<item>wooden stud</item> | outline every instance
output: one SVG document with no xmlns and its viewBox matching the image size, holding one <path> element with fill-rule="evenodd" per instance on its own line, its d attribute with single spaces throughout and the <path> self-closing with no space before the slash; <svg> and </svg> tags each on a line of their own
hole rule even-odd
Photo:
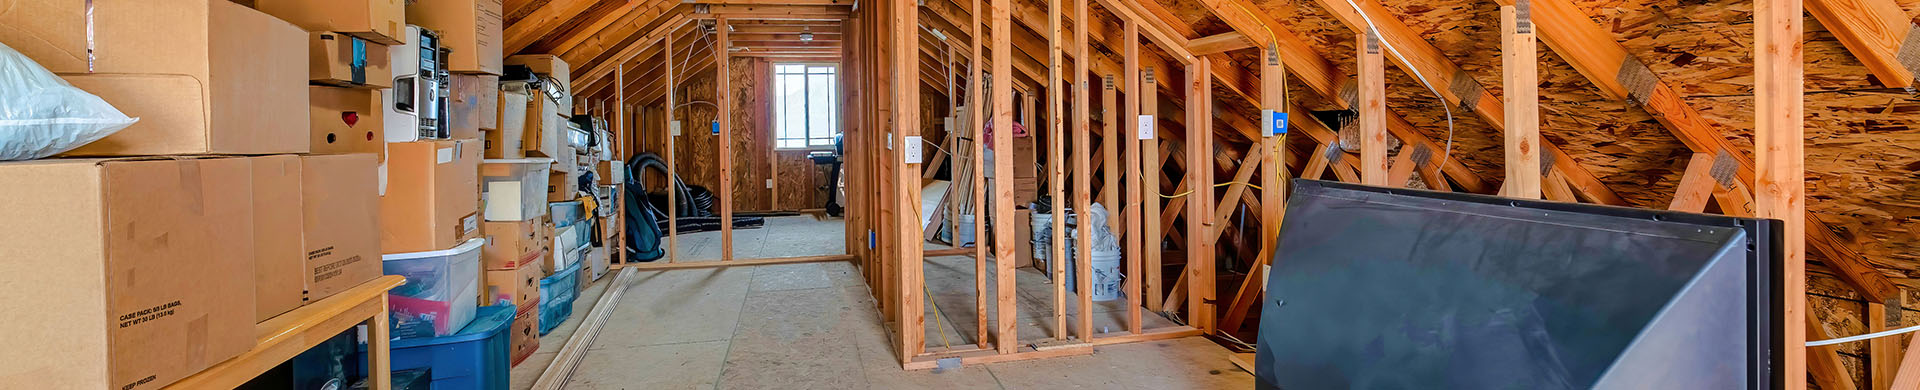
<svg viewBox="0 0 1920 390">
<path fill-rule="evenodd" d="M 1866 363 L 1869 365 L 1866 369 L 1869 380 L 1869 388 L 1873 390 L 1885 390 L 1894 389 L 1893 382 L 1901 365 L 1900 337 L 1891 336 L 1871 339 L 1868 343 Z M 1902 327 L 1896 311 L 1903 310 L 1897 300 L 1892 306 L 1876 302 L 1866 302 L 1865 320 L 1869 334 Z M 1920 383 L 1909 384 L 1909 388 L 1919 386 Z M 1889 311 L 1894 311 L 1896 315 L 1889 316 Z"/>
<path fill-rule="evenodd" d="M 893 255 L 899 263 L 897 269 L 899 281 L 900 308 L 898 321 L 903 347 L 899 356 L 903 365 L 909 362 L 925 348 L 925 312 L 923 299 L 925 287 L 921 241 L 907 239 L 920 237 L 921 205 L 921 161 L 901 158 L 899 164 L 895 166 L 899 191 L 896 199 L 898 229 L 894 238 L 898 242 Z M 919 65 L 919 53 L 915 50 L 900 49 L 902 42 L 916 42 L 919 35 L 919 9 L 911 2 L 893 2 L 891 27 L 896 48 L 892 53 L 892 79 L 897 86 L 916 82 Z M 920 88 L 892 88 L 895 101 L 893 109 L 893 125 L 901 151 L 924 147 L 913 143 L 922 143 L 920 135 Z"/>
<path fill-rule="evenodd" d="M 1359 93 L 1359 116 L 1357 124 L 1361 137 L 1361 175 L 1363 184 L 1374 186 L 1388 186 L 1387 175 L 1385 116 L 1385 92 L 1384 59 L 1381 40 L 1376 31 L 1370 29 L 1357 35 L 1357 48 L 1359 52 Z"/>
<path fill-rule="evenodd" d="M 1538 58 L 1532 22 L 1528 14 L 1529 0 L 1515 0 L 1516 4 L 1500 7 L 1501 21 L 1504 101 L 1507 126 L 1505 130 L 1505 196 L 1520 198 L 1541 199 L 1541 174 L 1540 153 L 1536 144 L 1539 140 Z"/>
<path fill-rule="evenodd" d="M 1245 276 L 1243 282 L 1223 317 L 1221 331 L 1234 332 L 1240 329 L 1248 311 L 1264 290 L 1264 284 L 1267 268 L 1271 266 L 1277 250 L 1277 240 L 1284 212 L 1282 208 L 1286 201 L 1286 180 L 1290 175 L 1284 162 L 1286 158 L 1285 134 L 1272 134 L 1271 124 L 1263 124 L 1263 133 L 1275 139 L 1262 152 L 1265 167 L 1262 173 L 1260 235 L 1260 250 Z M 1261 83 L 1262 107 L 1279 115 L 1288 111 L 1285 81 L 1286 68 L 1276 47 L 1268 47 L 1261 51 Z"/>
<path fill-rule="evenodd" d="M 1197 38 L 1190 40 L 1188 48 L 1191 53 L 1197 56 L 1204 56 L 1251 48 L 1255 47 L 1255 42 L 1242 33 L 1235 31 Z"/>
<path fill-rule="evenodd" d="M 1213 155 L 1212 106 L 1212 79 L 1207 70 L 1211 65 L 1211 57 L 1201 57 L 1187 69 L 1188 88 L 1187 103 L 1187 145 L 1188 169 L 1186 175 L 1192 180 L 1187 189 L 1187 261 L 1185 274 L 1188 280 L 1188 325 L 1208 332 L 1213 331 L 1214 268 L 1215 222 L 1209 217 L 1214 208 L 1213 165 L 1206 158 Z"/>
<path fill-rule="evenodd" d="M 1090 194 L 1093 190 L 1091 179 L 1094 174 L 1089 161 L 1092 156 L 1089 103 L 1090 99 L 1088 43 L 1086 23 L 1076 23 L 1074 27 L 1074 86 L 1071 90 L 1074 111 L 1073 122 L 1074 157 L 1073 164 L 1076 170 L 1073 195 L 1076 214 L 1081 216 L 1077 225 L 1076 255 L 1078 259 L 1074 264 L 1076 272 L 1075 285 L 1078 289 L 1077 334 L 1083 341 L 1092 339 L 1092 270 L 1091 266 L 1093 237 L 1091 225 L 1086 217 L 1091 209 Z M 1075 21 L 1088 21 L 1088 0 L 1075 0 Z M 1056 224 L 1065 218 L 1056 218 Z"/>
<path fill-rule="evenodd" d="M 677 87 L 673 56 L 674 41 L 672 34 L 667 34 L 664 41 L 666 76 L 665 116 L 666 144 L 667 186 L 665 191 L 668 195 L 667 208 L 668 235 L 667 240 L 667 253 L 668 263 L 675 263 L 680 255 L 677 249 L 678 223 L 678 191 L 673 190 L 674 182 L 677 172 L 676 143 L 680 132 L 673 129 L 674 123 L 681 123 L 681 132 L 685 129 L 685 124 L 674 115 L 677 109 Z M 644 172 L 637 172 L 634 174 L 644 174 Z"/>
<path fill-rule="evenodd" d="M 731 261 L 733 257 L 733 178 L 732 121 L 733 93 L 731 83 L 731 63 L 727 47 L 729 34 L 728 19 L 719 17 L 716 24 L 717 34 L 715 45 L 718 72 L 715 77 L 717 90 L 716 114 L 719 130 L 717 141 L 718 147 L 719 173 L 718 188 L 714 192 L 718 194 L 720 213 L 722 261 Z"/>
<path fill-rule="evenodd" d="M 1148 252 L 1158 250 L 1157 245 L 1147 248 L 1144 237 L 1151 236 L 1143 231 L 1142 209 L 1149 214 L 1156 214 L 1157 206 L 1151 207 L 1144 206 L 1146 197 L 1158 198 L 1158 187 L 1147 187 L 1147 176 L 1157 177 L 1159 167 L 1153 167 L 1156 175 L 1143 175 L 1143 167 L 1148 160 L 1147 150 L 1156 146 L 1156 141 L 1140 139 L 1138 129 L 1140 125 L 1141 96 L 1153 93 L 1151 83 L 1143 88 L 1139 66 L 1138 23 L 1129 20 L 1124 23 L 1123 74 L 1121 80 L 1127 92 L 1122 107 L 1121 126 L 1108 136 L 1126 140 L 1126 178 L 1131 180 L 1125 186 L 1127 206 L 1123 207 L 1127 234 L 1124 258 L 1127 275 L 1142 275 L 1125 277 L 1125 298 L 1128 302 L 1128 331 L 1136 335 L 1142 332 L 1142 304 L 1158 307 L 1158 300 L 1142 299 L 1143 280 L 1159 276 L 1141 273 Z"/>
<path fill-rule="evenodd" d="M 1755 116 L 1756 186 L 1757 217 L 1783 220 L 1784 262 L 1780 301 L 1782 317 L 1790 319 L 1807 316 L 1805 253 L 1806 240 L 1803 105 L 1802 2 L 1797 0 L 1756 0 L 1754 7 Z M 1809 350 L 1804 347 L 1807 323 L 1787 320 L 1782 330 L 1784 336 L 1782 356 L 1786 390 L 1805 389 Z"/>
<path fill-rule="evenodd" d="M 981 0 L 971 0 L 969 31 L 970 35 L 969 72 L 965 103 L 968 128 L 971 139 L 973 174 L 972 198 L 975 221 L 975 242 L 974 271 L 976 294 L 976 339 L 980 348 L 989 348 L 989 321 L 986 265 L 989 258 L 987 239 L 988 211 L 985 172 L 985 160 L 984 143 L 990 141 L 985 139 L 983 122 L 980 114 L 986 107 L 984 101 L 987 97 L 987 92 L 983 90 L 981 63 L 982 48 L 980 27 L 981 23 Z"/>
<path fill-rule="evenodd" d="M 1068 184 L 1065 178 L 1065 170 L 1068 163 L 1064 153 L 1067 133 L 1064 129 L 1064 99 L 1067 89 L 1063 84 L 1062 69 L 1063 65 L 1061 30 L 1065 28 L 1062 22 L 1061 0 L 1048 2 L 1049 24 L 1047 35 L 1049 59 L 1047 79 L 1045 89 L 1047 107 L 1046 134 L 1048 181 L 1044 183 L 1052 200 L 1051 241 L 1048 265 L 1054 287 L 1053 305 L 1054 325 L 1054 337 L 1059 340 L 1067 340 L 1066 303 L 1066 227 L 1065 220 L 1070 214 L 1067 210 L 1069 203 L 1063 190 Z M 1085 210 L 1072 210 L 1079 213 Z"/>
<path fill-rule="evenodd" d="M 1015 277 L 1016 259 L 1013 230 L 1014 212 L 1013 170 L 1014 150 L 1012 143 L 1013 113 L 1012 74 L 1011 0 L 991 0 L 992 74 L 996 78 L 991 86 L 994 133 L 991 141 L 996 154 L 994 160 L 995 181 L 992 196 L 994 243 L 996 274 L 996 324 L 998 328 L 995 345 L 998 352 L 1004 354 L 1013 353 L 1019 344 Z"/>
</svg>

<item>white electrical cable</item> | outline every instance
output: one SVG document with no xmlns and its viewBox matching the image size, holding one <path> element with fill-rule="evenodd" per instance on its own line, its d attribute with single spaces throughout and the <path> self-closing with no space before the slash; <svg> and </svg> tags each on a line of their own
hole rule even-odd
<svg viewBox="0 0 1920 390">
<path fill-rule="evenodd" d="M 1367 24 L 1367 28 L 1379 39 L 1381 44 L 1390 53 L 1404 64 L 1410 64 L 1404 68 L 1411 73 L 1432 93 L 1442 101 L 1441 105 L 1445 110 L 1448 126 L 1448 134 L 1441 161 L 1439 166 L 1443 167 L 1447 164 L 1454 138 L 1454 120 L 1450 105 L 1444 102 L 1444 97 L 1439 93 L 1416 67 L 1392 45 L 1379 34 L 1377 27 L 1364 10 L 1352 0 L 1345 0 L 1363 20 Z M 1355 47 L 1363 51 L 1364 48 Z"/>
<path fill-rule="evenodd" d="M 1811 341 L 1806 342 L 1806 346 L 1811 347 L 1846 343 L 1896 335 L 1920 331 L 1920 326 L 1915 326 L 1859 335 L 1825 340 Z"/>
</svg>

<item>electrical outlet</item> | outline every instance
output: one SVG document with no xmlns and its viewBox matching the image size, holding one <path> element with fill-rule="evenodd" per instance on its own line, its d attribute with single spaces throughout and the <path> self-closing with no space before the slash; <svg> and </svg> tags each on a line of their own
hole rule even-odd
<svg viewBox="0 0 1920 390">
<path fill-rule="evenodd" d="M 1262 123 L 1267 123 L 1270 130 L 1263 135 L 1267 136 L 1283 135 L 1287 133 L 1288 119 L 1288 113 L 1271 110 L 1262 110 Z"/>
<path fill-rule="evenodd" d="M 1154 122 L 1154 115 L 1140 115 L 1138 118 L 1138 140 L 1151 140 L 1155 139 Z"/>
<path fill-rule="evenodd" d="M 774 188 L 774 180 L 772 179 L 766 179 L 765 183 L 766 187 L 770 189 Z"/>
<path fill-rule="evenodd" d="M 670 121 L 669 124 L 670 134 L 676 137 L 682 135 L 682 122 L 675 120 L 677 121 Z"/>
<path fill-rule="evenodd" d="M 910 164 L 918 164 L 923 162 L 922 143 L 923 145 L 922 137 L 918 136 L 907 136 L 903 146 L 903 151 L 905 163 Z"/>
</svg>

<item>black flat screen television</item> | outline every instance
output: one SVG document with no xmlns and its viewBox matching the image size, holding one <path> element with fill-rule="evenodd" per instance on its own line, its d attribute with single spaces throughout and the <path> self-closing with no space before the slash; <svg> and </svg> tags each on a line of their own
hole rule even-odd
<svg viewBox="0 0 1920 390">
<path fill-rule="evenodd" d="M 1259 319 L 1256 376 L 1261 389 L 1778 389 L 1783 383 L 1774 351 L 1781 348 L 1781 319 L 1776 304 L 1781 279 L 1780 222 L 1769 220 L 1364 186 L 1296 179 L 1288 204 Z"/>
</svg>

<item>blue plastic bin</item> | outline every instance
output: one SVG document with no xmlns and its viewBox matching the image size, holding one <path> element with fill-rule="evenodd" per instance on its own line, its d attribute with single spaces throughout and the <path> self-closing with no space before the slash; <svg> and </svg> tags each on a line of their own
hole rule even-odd
<svg viewBox="0 0 1920 390">
<path fill-rule="evenodd" d="M 541 293 L 540 308 L 539 331 L 540 335 L 546 335 L 571 316 L 574 302 L 577 297 L 578 272 L 580 268 L 580 263 L 576 262 L 566 268 L 541 280 L 540 289 Z"/>
<path fill-rule="evenodd" d="M 395 340 L 390 343 L 391 370 L 430 369 L 433 389 L 505 390 L 509 387 L 510 353 L 510 328 L 516 312 L 512 305 L 479 306 L 475 317 L 466 327 L 450 336 Z M 364 349 L 359 356 L 360 364 L 364 365 L 365 355 Z"/>
</svg>

